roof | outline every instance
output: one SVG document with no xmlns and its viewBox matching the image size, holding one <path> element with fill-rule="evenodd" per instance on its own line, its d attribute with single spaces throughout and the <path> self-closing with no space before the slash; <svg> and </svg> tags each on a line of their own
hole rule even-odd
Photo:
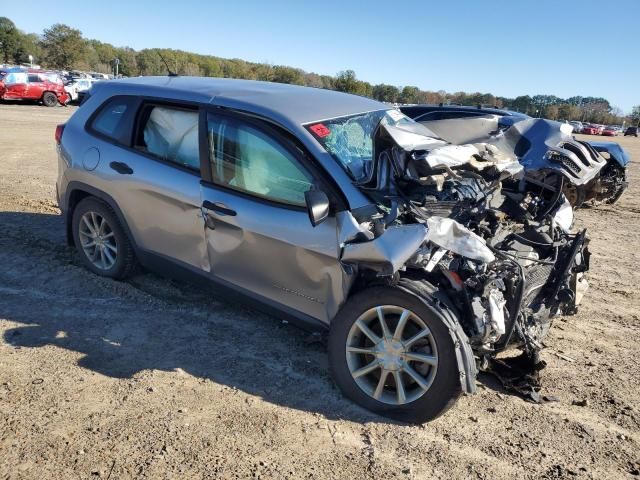
<svg viewBox="0 0 640 480">
<path fill-rule="evenodd" d="M 391 108 L 387 105 L 364 97 L 329 90 L 269 82 L 220 78 L 175 76 L 177 77 L 139 77 L 103 82 L 100 88 L 118 91 L 123 94 L 132 93 L 171 97 L 239 109 L 272 118 L 284 125 L 300 125 L 314 121 Z"/>
</svg>

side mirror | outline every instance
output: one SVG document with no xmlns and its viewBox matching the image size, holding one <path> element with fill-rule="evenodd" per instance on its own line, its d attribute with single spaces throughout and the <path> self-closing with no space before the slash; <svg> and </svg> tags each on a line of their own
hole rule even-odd
<svg viewBox="0 0 640 480">
<path fill-rule="evenodd" d="M 305 192 L 305 200 L 310 221 L 314 228 L 328 218 L 330 206 L 328 197 L 323 191 L 317 190 L 310 190 Z"/>
</svg>

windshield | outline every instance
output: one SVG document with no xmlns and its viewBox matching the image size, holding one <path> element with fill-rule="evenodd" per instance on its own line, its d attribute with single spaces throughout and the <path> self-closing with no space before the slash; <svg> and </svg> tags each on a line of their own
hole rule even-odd
<svg viewBox="0 0 640 480">
<path fill-rule="evenodd" d="M 327 152 L 331 154 L 351 176 L 356 181 L 365 179 L 370 171 L 373 157 L 373 137 L 379 124 L 402 133 L 407 137 L 411 136 L 411 142 L 397 142 L 408 150 L 413 149 L 418 144 L 423 146 L 434 141 L 441 143 L 436 134 L 421 124 L 416 122 L 399 111 L 394 109 L 370 112 L 328 120 L 306 126 Z M 397 135 L 392 135 L 394 139 L 398 140 Z M 422 141 L 415 142 L 416 137 Z"/>
</svg>

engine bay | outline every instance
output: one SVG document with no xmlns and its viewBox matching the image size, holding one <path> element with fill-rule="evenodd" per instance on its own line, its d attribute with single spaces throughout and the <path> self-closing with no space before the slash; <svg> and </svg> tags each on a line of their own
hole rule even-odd
<svg viewBox="0 0 640 480">
<path fill-rule="evenodd" d="M 587 285 L 584 275 L 589 263 L 586 232 L 571 233 L 573 210 L 563 193 L 529 181 L 517 161 L 489 145 L 478 144 L 465 146 L 439 145 L 432 149 L 404 149 L 392 129 L 382 126 L 376 142 L 374 161 L 366 177 L 359 185 L 380 207 L 376 215 L 354 219 L 363 233 L 361 237 L 354 237 L 350 244 L 373 243 L 395 229 L 421 225 L 424 237 L 415 250 L 397 270 L 379 267 L 374 260 L 366 261 L 366 255 L 344 257 L 361 265 L 364 282 L 386 281 L 395 282 L 405 278 L 428 282 L 444 293 L 454 307 L 480 367 L 487 368 L 494 356 L 508 347 L 520 347 L 531 372 L 541 369 L 539 356 L 554 315 L 574 313 Z"/>
</svg>

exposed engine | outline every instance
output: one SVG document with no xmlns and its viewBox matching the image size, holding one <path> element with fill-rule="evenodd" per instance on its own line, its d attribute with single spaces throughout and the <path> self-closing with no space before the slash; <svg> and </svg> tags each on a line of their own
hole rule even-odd
<svg viewBox="0 0 640 480">
<path fill-rule="evenodd" d="M 444 145 L 431 150 L 406 150 L 398 145 L 391 131 L 388 136 L 382 135 L 373 167 L 366 181 L 360 185 L 386 211 L 371 220 L 370 230 L 376 238 L 395 226 L 422 224 L 427 227 L 425 240 L 394 277 L 425 279 L 446 293 L 460 315 L 460 321 L 481 364 L 509 345 L 520 346 L 535 365 L 554 314 L 574 312 L 586 285 L 583 274 L 588 268 L 589 256 L 585 231 L 575 234 L 569 232 L 573 219 L 573 209 L 562 193 L 528 184 L 517 161 L 504 157 L 489 145 L 458 146 Z"/>
<path fill-rule="evenodd" d="M 426 269 L 432 281 L 441 286 L 445 285 L 450 297 L 457 300 L 459 310 L 466 313 L 462 318 L 465 329 L 478 352 L 492 353 L 505 347 L 511 340 L 515 340 L 531 352 L 539 350 L 550 325 L 550 318 L 562 310 L 569 311 L 575 307 L 575 296 L 570 288 L 571 272 L 562 267 L 573 260 L 569 258 L 574 242 L 582 243 L 585 235 L 571 236 L 540 210 L 545 201 L 530 194 L 503 194 L 498 185 L 490 185 L 472 172 L 457 171 L 458 178 L 447 178 L 440 192 L 431 187 L 414 188 L 410 195 L 410 208 L 400 220 L 411 221 L 429 220 L 435 214 L 442 216 L 441 202 L 449 211 L 447 217 L 455 220 L 483 239 L 494 254 L 495 261 L 484 263 L 447 251 L 432 269 L 427 267 L 431 258 L 414 262 L 409 267 Z M 442 247 L 434 246 L 434 255 L 444 251 Z"/>
</svg>

